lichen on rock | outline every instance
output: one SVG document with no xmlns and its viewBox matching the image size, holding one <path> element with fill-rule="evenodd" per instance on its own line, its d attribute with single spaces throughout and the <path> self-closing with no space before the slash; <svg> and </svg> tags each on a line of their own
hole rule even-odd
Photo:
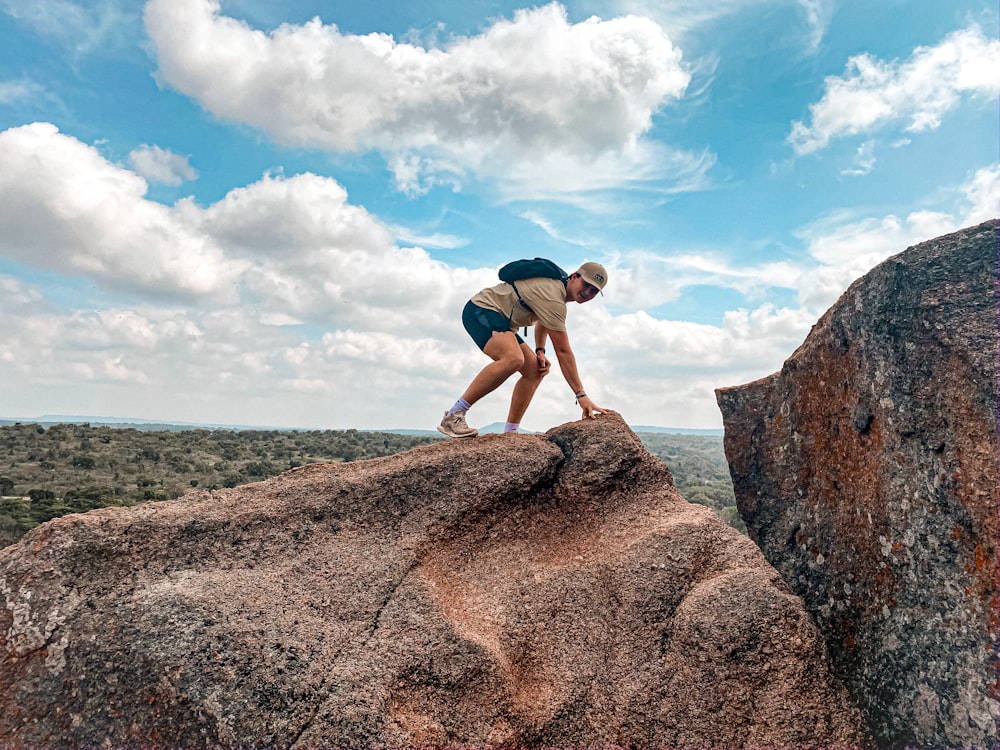
<svg viewBox="0 0 1000 750">
<path fill-rule="evenodd" d="M 725 442 L 739 510 L 752 537 L 813 615 L 828 645 L 833 665 L 863 712 L 881 748 L 993 748 L 998 741 L 997 648 L 1000 614 L 998 598 L 997 285 L 998 221 L 993 221 L 914 246 L 884 262 L 850 287 L 778 373 L 756 382 L 716 392 L 725 423 Z"/>
</svg>

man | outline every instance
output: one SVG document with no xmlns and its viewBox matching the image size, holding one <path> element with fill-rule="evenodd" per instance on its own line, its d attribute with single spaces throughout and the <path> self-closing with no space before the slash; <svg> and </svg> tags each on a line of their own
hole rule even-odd
<svg viewBox="0 0 1000 750">
<path fill-rule="evenodd" d="M 568 302 L 586 303 L 604 290 L 608 274 L 600 263 L 586 262 L 565 280 L 541 277 L 522 279 L 511 284 L 506 282 L 480 291 L 466 305 L 463 312 L 463 324 L 480 349 L 494 361 L 479 373 L 460 398 L 444 416 L 438 430 L 451 438 L 475 437 L 479 431 L 466 423 L 466 413 L 473 404 L 497 388 L 516 372 L 521 374 L 513 392 L 504 432 L 517 432 L 521 420 L 541 380 L 550 371 L 550 363 L 546 355 L 546 344 L 550 339 L 563 376 L 573 392 L 585 418 L 592 418 L 606 411 L 595 404 L 585 392 L 566 330 L 566 312 Z M 534 325 L 534 350 L 516 333 L 517 328 Z"/>
</svg>

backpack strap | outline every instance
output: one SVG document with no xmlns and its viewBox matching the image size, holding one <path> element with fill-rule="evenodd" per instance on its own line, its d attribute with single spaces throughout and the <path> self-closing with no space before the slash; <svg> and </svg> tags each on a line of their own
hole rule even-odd
<svg viewBox="0 0 1000 750">
<path fill-rule="evenodd" d="M 517 288 L 515 283 L 513 281 L 507 282 L 511 285 L 514 290 L 520 304 L 526 310 L 533 315 L 535 315 L 534 311 L 525 301 L 520 294 Z"/>
<path fill-rule="evenodd" d="M 518 299 L 519 304 L 533 316 L 535 316 L 535 312 L 525 301 L 521 296 L 514 282 L 508 282 L 513 288 Z M 524 325 L 524 337 L 526 338 L 528 334 L 528 326 Z"/>
<path fill-rule="evenodd" d="M 532 315 L 535 316 L 535 312 L 520 294 L 514 281 L 506 281 L 514 290 L 520 305 Z M 568 280 L 568 276 L 561 276 L 556 280 L 560 280 L 565 287 Z M 527 336 L 527 326 L 524 326 L 524 335 Z M 548 276 L 542 278 L 551 278 L 555 279 L 558 277 Z"/>
</svg>

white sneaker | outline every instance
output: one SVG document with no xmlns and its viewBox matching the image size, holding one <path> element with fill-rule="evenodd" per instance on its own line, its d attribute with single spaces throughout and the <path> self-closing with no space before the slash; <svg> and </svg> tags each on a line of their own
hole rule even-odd
<svg viewBox="0 0 1000 750">
<path fill-rule="evenodd" d="M 465 420 L 466 411 L 459 411 L 452 414 L 445 413 L 444 417 L 437 429 L 440 432 L 451 438 L 466 438 L 478 436 L 478 430 L 469 426 Z"/>
</svg>

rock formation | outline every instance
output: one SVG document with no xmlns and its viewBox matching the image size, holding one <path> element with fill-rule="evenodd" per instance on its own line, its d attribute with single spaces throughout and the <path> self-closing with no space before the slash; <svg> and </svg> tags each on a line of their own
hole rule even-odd
<svg viewBox="0 0 1000 750">
<path fill-rule="evenodd" d="M 827 641 L 832 663 L 864 714 L 881 748 L 994 748 L 997 742 L 998 531 L 997 410 L 997 221 L 991 222 L 912 247 L 883 263 L 849 288 L 777 374 L 748 385 L 717 391 L 725 425 L 725 443 L 739 509 L 751 535 L 813 615 Z"/>
<path fill-rule="evenodd" d="M 536 435 L 496 436 L 445 442 L 374 461 L 306 466 L 262 483 L 129 508 L 109 508 L 50 521 L 0 553 L 0 633 L 5 635 L 0 668 L 0 746 L 97 747 L 356 747 L 369 746 L 809 748 L 853 747 L 865 744 L 860 715 L 827 667 L 824 643 L 806 611 L 752 542 L 677 494 L 666 466 L 650 455 L 616 415 Z"/>
</svg>

